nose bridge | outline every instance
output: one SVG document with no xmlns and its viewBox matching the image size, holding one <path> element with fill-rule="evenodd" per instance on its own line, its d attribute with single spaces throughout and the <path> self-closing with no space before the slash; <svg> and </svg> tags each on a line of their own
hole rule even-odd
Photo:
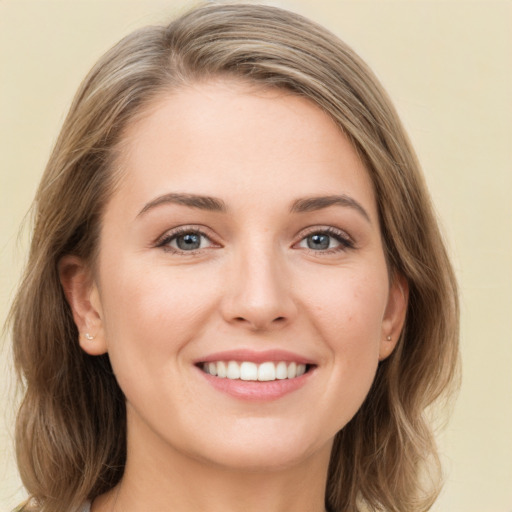
<svg viewBox="0 0 512 512">
<path fill-rule="evenodd" d="M 291 320 L 295 313 L 295 307 L 289 286 L 288 271 L 285 258 L 276 245 L 263 237 L 264 239 L 248 241 L 235 252 L 233 266 L 230 276 L 231 282 L 225 287 L 230 291 L 225 298 L 224 313 L 226 320 L 243 324 L 252 329 L 258 330 L 274 328 Z"/>
</svg>

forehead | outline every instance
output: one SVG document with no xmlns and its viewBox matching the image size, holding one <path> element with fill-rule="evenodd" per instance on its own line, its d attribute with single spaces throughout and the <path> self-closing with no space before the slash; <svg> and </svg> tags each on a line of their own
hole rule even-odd
<svg viewBox="0 0 512 512">
<path fill-rule="evenodd" d="M 243 194 L 266 201 L 293 200 L 294 196 L 351 193 L 366 202 L 371 216 L 376 216 L 372 184 L 367 172 L 357 153 L 335 122 L 313 102 L 290 92 L 276 89 L 264 89 L 236 81 L 218 80 L 212 82 L 193 84 L 163 95 L 146 110 L 144 115 L 127 127 L 122 141 L 119 162 L 122 176 L 117 194 L 133 193 L 142 201 L 166 192 L 190 192 L 221 197 L 227 201 L 236 200 Z"/>
</svg>

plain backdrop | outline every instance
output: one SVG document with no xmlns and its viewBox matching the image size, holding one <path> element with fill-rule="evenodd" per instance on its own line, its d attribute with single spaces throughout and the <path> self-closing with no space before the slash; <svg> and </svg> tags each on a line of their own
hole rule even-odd
<svg viewBox="0 0 512 512">
<path fill-rule="evenodd" d="M 267 2 L 302 13 L 330 28 L 362 55 L 381 79 L 397 107 L 419 155 L 454 262 L 461 288 L 463 379 L 460 394 L 447 429 L 439 437 L 446 474 L 446 486 L 434 510 L 450 512 L 512 512 L 512 71 L 512 5 L 511 1 L 324 0 Z M 43 0 L 0 0 L 0 323 L 4 321 L 26 254 L 27 234 L 17 235 L 64 116 L 79 82 L 99 56 L 125 34 L 142 25 L 163 22 L 193 4 L 185 1 Z M 0 350 L 0 510 L 9 510 L 24 497 L 13 459 L 13 419 L 15 404 L 8 334 Z"/>
</svg>

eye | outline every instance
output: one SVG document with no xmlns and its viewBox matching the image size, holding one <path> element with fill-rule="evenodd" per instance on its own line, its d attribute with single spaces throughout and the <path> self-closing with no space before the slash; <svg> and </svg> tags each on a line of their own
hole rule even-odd
<svg viewBox="0 0 512 512">
<path fill-rule="evenodd" d="M 329 228 L 311 232 L 301 239 L 297 245 L 299 248 L 303 248 L 318 252 L 322 251 L 327 252 L 335 252 L 345 250 L 354 247 L 354 244 L 350 238 L 344 232 L 331 228 Z"/>
<path fill-rule="evenodd" d="M 174 242 L 178 249 L 187 251 L 192 250 L 196 250 L 200 248 L 203 242 L 204 236 L 198 233 L 192 232 L 180 235 L 174 237 L 170 244 L 172 246 Z"/>
<path fill-rule="evenodd" d="M 197 229 L 181 228 L 166 234 L 157 244 L 158 247 L 161 247 L 168 251 L 177 253 L 184 252 L 192 252 L 216 246 L 206 234 Z"/>
</svg>

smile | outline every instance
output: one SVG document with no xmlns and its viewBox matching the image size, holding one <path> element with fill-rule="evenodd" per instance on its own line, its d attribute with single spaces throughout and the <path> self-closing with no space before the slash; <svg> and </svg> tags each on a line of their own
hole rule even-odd
<svg viewBox="0 0 512 512">
<path fill-rule="evenodd" d="M 199 365 L 204 372 L 210 375 L 220 378 L 224 378 L 232 380 L 255 381 L 265 382 L 278 380 L 293 379 L 301 376 L 309 370 L 308 365 L 302 363 L 290 362 L 275 362 L 269 361 L 259 364 L 248 361 L 239 362 L 231 360 L 232 361 L 224 361 L 204 362 Z"/>
</svg>

